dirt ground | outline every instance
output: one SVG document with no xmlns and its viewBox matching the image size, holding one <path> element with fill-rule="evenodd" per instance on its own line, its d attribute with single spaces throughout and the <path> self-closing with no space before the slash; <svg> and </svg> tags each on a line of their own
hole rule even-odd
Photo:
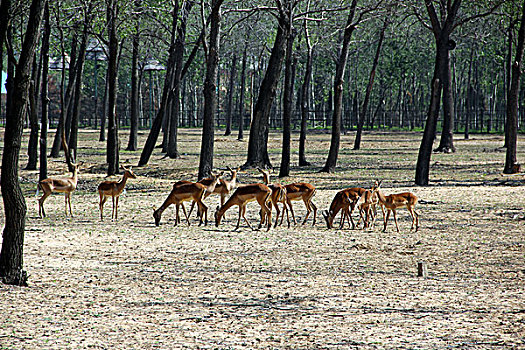
<svg viewBox="0 0 525 350">
<path fill-rule="evenodd" d="M 314 202 L 319 209 L 316 223 L 254 232 L 242 224 L 239 231 L 234 231 L 238 211 L 233 208 L 218 228 L 213 225 L 213 215 L 219 202 L 217 195 L 208 198 L 210 225 L 199 228 L 193 215 L 191 225 L 174 226 L 174 207 L 165 211 L 160 228 L 154 225 L 151 209 L 163 203 L 176 179 L 196 180 L 200 141 L 200 130 L 179 130 L 181 159 L 164 159 L 157 149 L 147 167 L 133 169 L 139 178 L 128 181 L 127 192 L 121 197 L 118 222 L 111 221 L 111 202 L 105 206 L 106 220 L 100 222 L 96 186 L 105 178 L 104 143 L 96 141 L 97 131 L 82 131 L 78 159 L 84 161 L 77 190 L 72 197 L 74 218 L 65 217 L 63 195 L 52 195 L 46 202 L 47 219 L 39 219 L 36 191 L 37 171 L 20 171 L 28 208 L 23 264 L 29 275 L 29 288 L 0 285 L 0 349 L 424 349 L 525 349 L 525 176 L 502 176 L 504 154 L 501 135 L 472 135 L 469 141 L 457 136 L 455 154 L 433 154 L 430 187 L 413 187 L 414 170 L 421 133 L 365 133 L 361 151 L 352 151 L 354 133 L 343 136 L 337 174 L 318 174 L 326 156 L 330 135 L 324 131 L 308 135 L 308 159 L 314 164 L 306 168 L 297 168 L 298 134 L 293 134 L 292 177 L 274 180 L 283 183 L 298 181 L 312 182 L 318 189 Z M 420 232 L 410 231 L 409 213 L 403 209 L 398 212 L 401 233 L 397 233 L 393 221 L 383 233 L 381 213 L 374 230 L 327 229 L 320 211 L 327 209 L 335 192 L 346 187 L 369 187 L 375 179 L 382 179 L 385 194 L 410 190 L 420 198 Z M 246 158 L 247 141 L 240 142 L 217 131 L 215 166 L 220 169 L 242 165 Z M 280 133 L 271 133 L 269 150 L 274 167 L 280 164 Z M 66 168 L 63 159 L 50 159 L 49 176 L 64 175 Z M 261 177 L 252 170 L 239 174 L 239 183 L 261 182 Z M 121 163 L 136 165 L 140 152 L 121 151 Z M 259 215 L 255 204 L 248 205 L 248 217 L 254 225 Z M 428 269 L 428 278 L 417 277 L 417 262 L 424 262 Z M 294 208 L 300 220 L 305 216 L 304 206 L 298 201 Z M 121 149 L 127 144 L 127 132 L 121 131 Z M 521 143 L 518 158 L 525 162 L 525 149 Z M 139 145 L 143 145 L 147 134 L 141 133 Z M 21 166 L 25 166 L 25 149 Z"/>
</svg>

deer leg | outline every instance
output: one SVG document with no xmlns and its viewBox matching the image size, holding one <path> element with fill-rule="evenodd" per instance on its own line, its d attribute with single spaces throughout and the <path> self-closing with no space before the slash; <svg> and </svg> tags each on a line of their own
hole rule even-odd
<svg viewBox="0 0 525 350">
<path fill-rule="evenodd" d="M 419 215 L 416 211 L 414 207 L 413 210 L 413 211 L 416 217 L 416 229 L 415 231 L 417 232 L 419 228 Z"/>
<path fill-rule="evenodd" d="M 205 219 L 205 227 L 207 224 L 207 208 L 202 201 L 200 201 L 196 204 L 199 206 L 200 212 L 200 219 L 199 226 L 201 226 L 203 221 L 202 218 L 204 215 Z"/>
<path fill-rule="evenodd" d="M 111 219 L 114 220 L 115 208 L 115 198 L 116 197 L 112 196 L 112 215 Z"/>
<path fill-rule="evenodd" d="M 397 231 L 397 232 L 401 232 L 400 231 L 398 227 L 398 223 L 397 221 L 396 210 L 394 209 L 392 210 L 395 223 Z"/>
<path fill-rule="evenodd" d="M 274 206 L 276 210 L 276 219 L 274 227 L 277 227 L 278 223 L 279 216 L 280 214 L 280 210 L 277 203 L 273 203 Z M 283 213 L 283 218 L 284 216 L 284 211 Z M 282 219 L 281 222 L 282 224 Z"/>
<path fill-rule="evenodd" d="M 107 199 L 107 197 L 102 194 L 100 194 L 100 201 L 99 205 L 101 214 L 101 221 L 103 221 L 103 207 Z"/>
<path fill-rule="evenodd" d="M 240 225 L 240 222 L 242 214 L 242 205 L 239 205 L 239 211 L 238 220 L 235 230 L 239 229 Z"/>
<path fill-rule="evenodd" d="M 307 212 L 305 217 L 302 223 L 303 226 L 307 221 L 308 218 L 310 214 L 312 209 L 311 208 L 309 203 L 307 199 L 303 199 L 303 201 L 305 205 Z"/>
<path fill-rule="evenodd" d="M 253 228 L 245 216 L 246 209 L 246 205 L 243 205 L 242 208 L 242 216 L 245 221 L 250 228 L 251 229 L 253 230 Z"/>
<path fill-rule="evenodd" d="M 115 221 L 118 221 L 118 208 L 119 200 L 119 196 L 117 196 L 116 199 L 115 215 Z"/>
<path fill-rule="evenodd" d="M 354 220 L 353 222 L 352 214 L 355 208 L 355 204 L 352 204 L 349 211 L 348 216 L 351 222 L 352 226 L 352 230 L 354 230 L 356 227 Z"/>
<path fill-rule="evenodd" d="M 391 210 L 389 209 L 387 209 L 386 216 L 384 219 L 384 228 L 383 232 L 386 232 L 386 229 L 387 225 Z"/>
<path fill-rule="evenodd" d="M 314 212 L 313 215 L 313 222 L 312 226 L 314 226 L 316 222 L 317 211 L 317 207 L 316 206 L 312 201 L 310 197 L 309 203 Z"/>
<path fill-rule="evenodd" d="M 51 193 L 52 192 L 46 192 L 45 190 L 43 195 L 39 200 L 39 214 L 41 219 L 43 214 L 43 217 L 46 217 L 44 206 L 44 203 L 46 199 Z"/>
<path fill-rule="evenodd" d="M 293 208 L 293 206 L 290 199 L 287 199 L 287 203 L 292 215 L 292 220 L 293 218 L 294 225 L 298 225 L 297 224 L 294 213 Z"/>
</svg>

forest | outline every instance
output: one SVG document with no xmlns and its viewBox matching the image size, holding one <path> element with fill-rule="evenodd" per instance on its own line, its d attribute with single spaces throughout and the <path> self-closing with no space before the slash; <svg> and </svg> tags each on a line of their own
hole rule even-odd
<svg viewBox="0 0 525 350">
<path fill-rule="evenodd" d="M 399 348 L 456 346 L 461 348 L 523 345 L 522 319 L 523 239 L 523 169 L 519 161 L 525 154 L 519 138 L 525 131 L 525 88 L 522 76 L 525 41 L 525 0 L 318 0 L 131 0 L 0 0 L 0 96 L 2 225 L 3 229 L 0 257 L 0 288 L 7 296 L 3 314 L 10 324 L 0 329 L 0 346 L 39 348 L 57 323 L 57 348 L 118 347 L 118 337 L 92 325 L 94 317 L 102 317 L 105 328 L 116 315 L 127 336 L 124 348 L 152 347 L 157 337 L 162 349 L 170 345 L 225 348 L 376 348 L 376 344 Z M 74 311 L 60 311 L 53 322 L 34 309 L 48 310 L 62 294 Z M 24 312 L 39 318 L 42 332 L 35 336 L 21 324 Z M 70 325 L 80 313 L 83 325 L 95 331 L 93 339 L 84 338 Z M 149 330 L 142 343 L 129 320 L 142 319 Z M 481 325 L 469 325 L 464 336 L 457 332 L 486 306 Z M 127 308 L 114 301 L 115 290 L 132 293 Z M 419 312 L 430 320 L 426 333 L 414 337 L 420 328 Z M 245 322 L 234 335 L 229 329 L 229 319 Z M 261 319 L 275 320 L 260 339 Z M 457 322 L 441 328 L 449 312 L 458 316 Z M 96 305 L 95 316 L 80 311 L 83 304 Z M 29 285 L 31 281 L 54 296 L 48 299 Z M 370 321 L 378 332 L 369 339 L 365 334 Z M 401 328 L 402 341 L 390 333 L 393 324 Z M 360 319 L 356 336 L 346 321 Z M 439 292 L 450 291 L 444 298 L 454 311 L 442 306 Z M 65 214 L 55 195 L 65 192 Z M 159 315 L 141 314 L 141 310 L 159 307 Z M 198 205 L 188 216 L 183 200 Z M 391 295 L 380 302 L 368 298 L 369 290 L 375 296 Z M 161 212 L 174 203 L 175 218 Z M 422 269 L 414 279 L 408 271 L 416 265 Z M 165 313 L 173 306 L 180 312 L 175 318 Z M 407 289 L 413 299 L 402 306 L 403 302 Z M 158 321 L 163 327 L 160 333 L 150 326 Z M 246 215 L 246 203 L 258 209 Z M 250 222 L 259 221 L 259 230 L 252 229 Z M 505 301 L 499 310 L 498 295 Z M 191 215 L 197 213 L 199 228 Z"/>
</svg>

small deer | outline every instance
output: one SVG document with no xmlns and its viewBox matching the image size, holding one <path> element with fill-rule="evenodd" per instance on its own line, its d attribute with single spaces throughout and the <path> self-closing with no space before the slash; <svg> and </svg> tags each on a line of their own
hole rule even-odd
<svg viewBox="0 0 525 350">
<path fill-rule="evenodd" d="M 366 189 L 360 188 L 347 188 L 336 193 L 334 197 L 328 210 L 322 213 L 329 229 L 332 228 L 334 218 L 335 218 L 339 211 L 342 211 L 340 226 L 340 230 L 344 226 L 345 218 L 350 221 L 354 230 L 356 226 L 352 218 L 352 214 L 356 206 L 357 201 L 364 193 Z"/>
<path fill-rule="evenodd" d="M 73 164 L 73 169 L 72 176 L 68 178 L 49 178 L 42 180 L 38 183 L 38 187 L 37 190 L 41 188 L 44 193 L 43 195 L 39 200 L 39 217 L 41 218 L 46 216 L 44 207 L 44 203 L 48 196 L 49 196 L 54 192 L 65 193 L 65 213 L 67 217 L 67 210 L 69 205 L 69 212 L 71 217 L 73 217 L 72 213 L 71 204 L 71 194 L 77 187 L 79 167 L 82 163 L 79 164 Z"/>
<path fill-rule="evenodd" d="M 380 188 L 382 182 L 376 181 L 374 186 L 373 191 L 377 193 L 379 200 L 380 204 L 384 206 L 387 211 L 386 216 L 384 220 L 384 227 L 383 232 L 386 232 L 387 223 L 391 212 L 393 213 L 393 215 L 397 231 L 399 231 L 396 214 L 396 209 L 406 206 L 412 218 L 412 224 L 411 229 L 413 229 L 415 224 L 415 231 L 417 232 L 419 228 L 419 214 L 416 212 L 415 207 L 419 199 L 413 194 L 409 192 L 405 192 L 396 194 L 392 194 L 385 196 L 382 192 Z"/>
<path fill-rule="evenodd" d="M 370 227 L 373 228 L 377 215 L 377 205 L 379 204 L 379 200 L 377 192 L 373 186 L 372 189 L 367 189 L 359 198 L 356 203 L 356 207 L 360 210 L 360 217 L 358 221 L 357 226 L 359 226 L 360 221 L 363 220 L 364 224 L 364 228 Z M 384 216 L 384 209 L 381 204 L 381 208 Z"/>
<path fill-rule="evenodd" d="M 281 212 L 279 208 L 278 203 L 282 203 L 283 207 L 283 213 L 281 217 L 280 225 L 282 225 L 283 220 L 284 216 L 284 213 L 286 213 L 288 227 L 290 227 L 290 223 L 288 209 L 286 199 L 287 199 L 286 194 L 286 187 L 278 183 L 270 183 L 270 175 L 269 171 L 261 169 L 262 168 L 257 168 L 259 172 L 263 175 L 263 180 L 266 185 L 272 190 L 271 201 L 276 210 L 276 219 L 274 227 L 277 227 L 279 218 Z M 260 214 L 262 216 L 262 210 Z"/>
<path fill-rule="evenodd" d="M 286 193 L 286 201 L 289 208 L 291 212 L 294 224 L 297 224 L 293 210 L 292 201 L 301 200 L 304 202 L 307 212 L 302 224 L 304 225 L 307 221 L 310 214 L 313 210 L 313 222 L 312 226 L 314 226 L 316 221 L 317 209 L 316 205 L 311 201 L 316 192 L 316 188 L 312 185 L 308 183 L 293 183 L 291 184 L 285 185 Z"/>
<path fill-rule="evenodd" d="M 117 220 L 118 210 L 119 196 L 121 195 L 125 188 L 126 183 L 129 178 L 135 179 L 136 175 L 132 171 L 131 167 L 127 168 L 123 166 L 124 172 L 122 179 L 119 181 L 104 181 L 98 185 L 98 191 L 100 198 L 99 207 L 100 209 L 101 221 L 103 221 L 103 207 L 108 197 L 112 197 L 113 206 L 112 211 L 112 221 L 113 219 Z"/>
</svg>

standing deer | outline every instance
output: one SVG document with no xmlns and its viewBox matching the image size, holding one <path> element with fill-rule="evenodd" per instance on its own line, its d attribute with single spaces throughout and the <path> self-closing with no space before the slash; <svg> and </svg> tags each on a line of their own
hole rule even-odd
<svg viewBox="0 0 525 350">
<path fill-rule="evenodd" d="M 371 189 L 367 189 L 359 198 L 356 203 L 356 207 L 360 210 L 360 217 L 357 226 L 359 226 L 359 223 L 362 219 L 364 223 L 364 228 L 371 227 L 373 228 L 377 215 L 377 205 L 379 204 L 379 200 L 377 192 L 375 186 Z M 380 205 L 383 212 L 383 218 L 385 214 L 384 209 L 382 205 Z"/>
<path fill-rule="evenodd" d="M 124 190 L 128 178 L 136 179 L 136 175 L 132 171 L 131 166 L 130 168 L 122 167 L 125 171 L 122 178 L 119 182 L 115 181 L 104 181 L 98 185 L 98 191 L 100 198 L 99 207 L 100 209 L 101 221 L 103 221 L 103 207 L 108 197 L 112 197 L 113 206 L 112 209 L 112 221 L 113 219 L 117 220 L 118 213 L 118 209 L 119 197 Z"/>
<path fill-rule="evenodd" d="M 286 193 L 286 201 L 289 208 L 291 212 L 294 223 L 297 224 L 293 210 L 292 201 L 300 200 L 302 199 L 305 205 L 307 212 L 302 224 L 305 224 L 312 210 L 313 210 L 313 222 L 312 226 L 314 226 L 316 221 L 317 208 L 312 201 L 313 196 L 315 195 L 316 189 L 314 186 L 308 183 L 293 183 L 291 184 L 285 185 Z"/>
<path fill-rule="evenodd" d="M 386 215 L 384 219 L 384 227 L 383 232 L 386 232 L 387 223 L 391 212 L 393 213 L 393 215 L 397 231 L 399 231 L 396 214 L 396 209 L 406 206 L 412 218 L 412 224 L 411 229 L 413 229 L 415 224 L 415 231 L 417 232 L 419 228 L 419 215 L 415 209 L 418 199 L 415 195 L 409 192 L 405 192 L 396 194 L 391 194 L 387 196 L 384 195 L 380 188 L 382 182 L 378 182 L 376 181 L 374 186 L 373 191 L 377 193 L 380 203 L 385 207 L 387 211 Z"/>
<path fill-rule="evenodd" d="M 267 230 L 269 231 L 271 227 L 271 208 L 268 204 L 271 196 L 271 190 L 267 185 L 256 183 L 237 188 L 230 198 L 226 202 L 223 206 L 217 208 L 215 215 L 215 223 L 217 227 L 219 226 L 222 218 L 227 210 L 231 207 L 235 205 L 239 206 L 239 215 L 237 225 L 235 229 L 238 229 L 240 225 L 241 216 L 252 230 L 253 229 L 246 217 L 245 218 L 246 206 L 248 202 L 256 200 L 260 206 L 262 213 L 259 228 L 263 225 L 264 220 L 267 219 Z"/>
<path fill-rule="evenodd" d="M 287 197 L 286 196 L 286 189 L 283 185 L 276 183 L 270 183 L 270 173 L 266 170 L 260 169 L 262 168 L 257 168 L 259 172 L 261 172 L 263 176 L 263 180 L 266 185 L 271 189 L 272 193 L 271 198 L 271 202 L 276 210 L 276 219 L 274 227 L 277 227 L 279 217 L 281 212 L 278 206 L 278 203 L 282 203 L 283 207 L 283 213 L 281 217 L 280 225 L 282 225 L 284 214 L 286 212 L 288 227 L 290 227 L 290 223 L 288 209 L 286 201 Z M 260 214 L 262 216 L 262 210 Z"/>
<path fill-rule="evenodd" d="M 78 175 L 79 167 L 82 163 L 79 164 L 73 164 L 73 169 L 72 176 L 68 178 L 49 178 L 42 180 L 38 183 L 38 187 L 37 190 L 41 188 L 44 193 L 43 195 L 39 200 L 39 217 L 41 218 L 46 216 L 44 207 L 44 203 L 47 197 L 51 195 L 54 192 L 65 193 L 65 213 L 67 217 L 67 210 L 69 204 L 69 212 L 71 217 L 73 217 L 72 213 L 71 204 L 71 193 L 76 189 L 78 180 Z"/>
</svg>

